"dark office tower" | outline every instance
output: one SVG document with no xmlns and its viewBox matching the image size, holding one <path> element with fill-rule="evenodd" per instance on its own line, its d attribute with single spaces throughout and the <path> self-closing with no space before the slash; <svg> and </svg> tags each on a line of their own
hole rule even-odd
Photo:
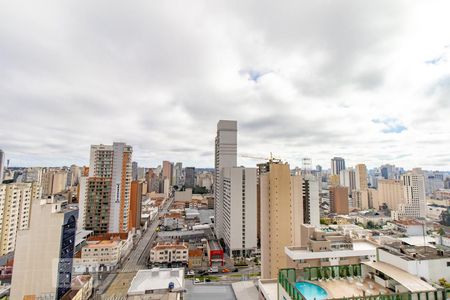
<svg viewBox="0 0 450 300">
<path fill-rule="evenodd" d="M 195 185 L 195 167 L 186 167 L 185 170 L 185 187 L 188 188 L 193 188 Z"/>
<path fill-rule="evenodd" d="M 332 175 L 339 175 L 341 170 L 345 170 L 345 161 L 343 158 L 339 157 L 333 157 L 335 158 L 331 159 L 331 167 Z"/>
</svg>

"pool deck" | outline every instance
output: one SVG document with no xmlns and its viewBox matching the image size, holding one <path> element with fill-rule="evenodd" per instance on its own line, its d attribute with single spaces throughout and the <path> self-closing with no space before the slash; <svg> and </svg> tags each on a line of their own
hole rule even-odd
<svg viewBox="0 0 450 300">
<path fill-rule="evenodd" d="M 330 299 L 335 298 L 341 298 L 345 297 L 348 298 L 352 296 L 365 296 L 383 294 L 390 294 L 391 292 L 380 285 L 376 283 L 372 280 L 367 278 L 361 281 L 356 278 L 351 279 L 353 280 L 343 279 L 338 279 L 326 281 L 313 281 L 312 283 L 316 284 L 324 288 L 327 292 Z"/>
</svg>

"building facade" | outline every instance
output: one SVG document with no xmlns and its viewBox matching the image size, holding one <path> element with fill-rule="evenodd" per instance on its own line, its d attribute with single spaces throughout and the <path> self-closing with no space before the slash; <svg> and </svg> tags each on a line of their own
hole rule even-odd
<svg viewBox="0 0 450 300">
<path fill-rule="evenodd" d="M 241 256 L 246 256 L 253 252 L 257 247 L 257 227 L 256 180 L 256 168 L 233 167 L 231 168 L 223 168 L 221 176 L 223 183 L 223 236 L 226 247 L 226 251 L 230 257 Z"/>
<path fill-rule="evenodd" d="M 303 200 L 303 224 L 310 224 L 316 226 L 320 226 L 320 198 L 319 193 L 321 189 L 320 185 L 321 183 L 319 179 L 314 176 L 310 174 L 304 174 L 302 182 L 303 194 L 302 192 Z"/>
<path fill-rule="evenodd" d="M 377 195 L 378 199 L 378 203 L 383 204 L 383 203 L 387 205 L 389 209 L 393 210 L 397 210 L 400 204 L 404 203 L 404 198 L 403 185 L 401 180 L 391 179 L 379 179 L 378 182 Z"/>
<path fill-rule="evenodd" d="M 285 268 L 287 263 L 284 252 L 284 247 L 296 244 L 300 242 L 300 237 L 301 211 L 303 199 L 302 194 L 302 180 L 301 176 L 291 176 L 288 163 L 270 160 L 264 169 L 265 173 L 260 174 L 261 227 L 261 276 L 263 279 L 276 278 L 280 268 Z"/>
<path fill-rule="evenodd" d="M 54 197 L 39 201 L 34 201 L 32 204 L 31 216 L 29 228 L 18 232 L 14 261 L 14 270 L 12 278 L 11 295 L 11 299 L 22 299 L 26 296 L 35 297 L 49 297 L 43 299 L 60 299 L 71 288 L 72 270 L 72 265 L 74 253 L 76 228 L 76 220 L 78 213 L 77 209 L 67 207 L 67 201 L 57 201 Z"/>
<path fill-rule="evenodd" d="M 19 230 L 24 230 L 28 228 L 29 224 L 32 202 L 40 199 L 40 185 L 36 182 L 31 183 L 22 183 L 0 184 L 0 247 L 0 257 L 15 250 L 16 240 L 17 234 Z"/>
<path fill-rule="evenodd" d="M 186 167 L 185 170 L 185 175 L 184 186 L 187 188 L 194 188 L 195 184 L 195 167 Z"/>
<path fill-rule="evenodd" d="M 349 212 L 348 190 L 348 187 L 338 186 L 334 187 L 330 187 L 329 189 L 330 205 L 330 212 L 338 214 L 347 215 Z"/>
<path fill-rule="evenodd" d="M 129 232 L 131 182 L 132 180 L 132 147 L 123 143 L 115 143 L 112 145 L 91 145 L 89 176 L 85 190 L 85 195 L 80 194 L 80 198 L 85 198 L 84 209 L 83 207 L 85 229 L 92 230 L 96 233 L 106 233 Z"/>
<path fill-rule="evenodd" d="M 405 174 L 401 176 L 401 178 L 403 185 L 404 198 L 405 202 L 399 205 L 399 217 L 420 218 L 426 218 L 426 207 L 425 182 L 424 176 L 421 170 L 415 168 L 414 170 Z"/>
<path fill-rule="evenodd" d="M 160 242 L 155 246 L 151 248 L 150 253 L 150 262 L 154 265 L 160 265 L 171 264 L 175 263 L 188 265 L 189 257 L 189 245 L 186 243 L 169 243 L 171 242 L 162 243 Z"/>
<path fill-rule="evenodd" d="M 335 157 L 331 159 L 331 169 L 332 175 L 339 175 L 341 171 L 346 169 L 345 164 L 345 160 L 341 157 Z"/>
<path fill-rule="evenodd" d="M 217 125 L 217 134 L 215 140 L 215 168 L 214 189 L 215 203 L 214 207 L 215 213 L 215 231 L 218 238 L 223 238 L 223 231 L 224 224 L 223 217 L 224 213 L 223 202 L 223 180 L 221 180 L 221 169 L 227 167 L 233 167 L 237 166 L 237 121 L 220 120 Z"/>
</svg>

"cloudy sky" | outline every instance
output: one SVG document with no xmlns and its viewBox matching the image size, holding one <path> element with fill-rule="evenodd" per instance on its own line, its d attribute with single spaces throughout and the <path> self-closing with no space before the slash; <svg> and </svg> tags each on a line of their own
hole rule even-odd
<svg viewBox="0 0 450 300">
<path fill-rule="evenodd" d="M 213 167 L 214 136 L 218 119 L 234 119 L 239 122 L 238 150 L 241 155 L 266 156 L 271 152 L 295 165 L 301 165 L 301 157 L 311 157 L 314 165 L 321 164 L 328 168 L 331 156 L 343 156 L 349 165 L 364 162 L 370 167 L 390 162 L 408 168 L 419 166 L 429 169 L 450 170 L 450 1 L 425 1 L 363 0 L 271 1 L 252 0 L 242 1 L 18 1 L 0 1 L 0 148 L 5 151 L 13 166 L 88 164 L 89 144 L 124 141 L 134 146 L 134 158 L 143 166 L 155 166 L 165 159 L 199 167 Z M 240 158 L 240 164 L 253 166 L 258 160 Z"/>
</svg>

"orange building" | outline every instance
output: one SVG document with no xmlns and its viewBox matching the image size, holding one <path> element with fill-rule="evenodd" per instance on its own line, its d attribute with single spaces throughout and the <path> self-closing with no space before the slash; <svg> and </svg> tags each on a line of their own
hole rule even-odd
<svg viewBox="0 0 450 300">
<path fill-rule="evenodd" d="M 347 215 L 349 212 L 348 191 L 348 187 L 341 186 L 337 186 L 333 187 L 333 186 L 329 188 L 330 202 L 330 210 L 332 213 L 341 214 Z"/>
<path fill-rule="evenodd" d="M 132 181 L 131 183 L 130 196 L 130 201 L 129 224 L 129 229 L 133 228 L 138 229 L 140 228 L 141 218 L 141 210 L 143 190 L 143 182 L 139 181 Z"/>
</svg>

